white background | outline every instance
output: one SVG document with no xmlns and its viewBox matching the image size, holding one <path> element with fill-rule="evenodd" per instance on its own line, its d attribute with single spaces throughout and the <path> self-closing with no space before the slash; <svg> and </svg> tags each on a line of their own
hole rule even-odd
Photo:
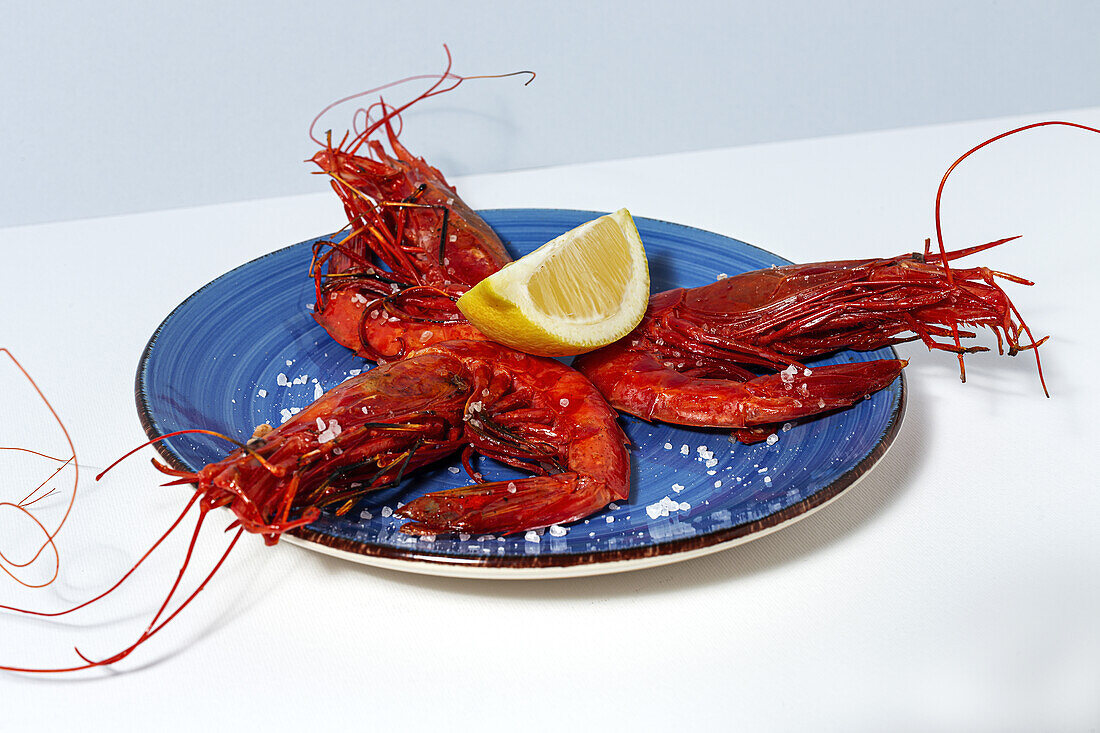
<svg viewBox="0 0 1100 733">
<path fill-rule="evenodd" d="M 230 2 L 145 3 L 117 1 L 96 3 L 4 2 L 0 33 L 0 227 L 320 191 L 325 185 L 301 162 L 314 152 L 306 132 L 313 115 L 334 99 L 409 75 L 442 70 L 444 42 L 453 50 L 456 72 L 470 75 L 534 69 L 540 76 L 527 88 L 517 79 L 475 82 L 408 115 L 407 144 L 452 176 L 1097 105 L 1100 101 L 1100 5 L 1089 2 L 714 2 L 450 2 L 446 0 L 394 3 L 335 0 L 326 3 Z M 335 114 L 328 124 L 343 130 L 348 118 Z"/>
</svg>

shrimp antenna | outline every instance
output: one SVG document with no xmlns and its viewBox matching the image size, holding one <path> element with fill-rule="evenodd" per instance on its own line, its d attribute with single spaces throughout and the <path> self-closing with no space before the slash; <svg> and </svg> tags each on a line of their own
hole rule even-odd
<svg viewBox="0 0 1100 733">
<path fill-rule="evenodd" d="M 148 446 L 172 437 L 187 434 L 204 434 L 220 438 L 233 444 L 247 453 L 274 474 L 279 475 L 279 471 L 250 447 L 230 437 L 218 432 L 204 429 L 185 429 L 162 435 L 147 441 L 132 449 L 117 459 L 95 477 L 96 482 L 101 480 L 103 476 L 124 460 L 142 449 Z M 184 472 L 180 475 L 194 476 L 194 474 Z"/>
<path fill-rule="evenodd" d="M 445 70 L 440 74 L 422 74 L 407 77 L 338 99 L 322 109 L 311 122 L 309 129 L 309 138 L 318 145 L 325 146 L 324 142 L 320 141 L 315 134 L 316 125 L 323 116 L 333 109 L 350 101 L 414 81 L 431 79 L 435 82 L 424 92 L 402 106 L 394 108 L 389 112 L 383 111 L 384 118 L 396 116 L 413 104 L 424 99 L 453 90 L 466 80 L 504 78 L 520 75 L 530 75 L 524 86 L 528 85 L 537 77 L 534 71 L 526 70 L 490 75 L 462 76 L 452 73 L 452 56 L 447 44 L 442 44 L 447 58 Z M 377 123 L 367 127 L 368 132 L 377 129 Z M 453 80 L 453 84 L 443 87 L 444 81 Z"/>
<path fill-rule="evenodd" d="M 46 481 L 48 482 L 71 462 L 74 468 L 72 489 L 67 505 L 58 524 L 52 531 L 46 528 L 26 507 L 50 494 L 53 490 L 29 502 L 32 496 L 39 491 L 46 482 L 44 482 L 17 504 L 4 503 L 12 506 L 26 515 L 42 530 L 44 537 L 42 544 L 29 560 L 23 563 L 15 563 L 0 554 L 0 560 L 15 567 L 25 567 L 36 561 L 48 547 L 52 549 L 55 560 L 54 572 L 48 580 L 40 584 L 29 583 L 17 577 L 2 564 L 0 568 L 17 582 L 28 588 L 36 588 L 48 585 L 56 579 L 60 566 L 60 559 L 55 540 L 69 517 L 74 506 L 79 482 L 79 466 L 73 441 L 66 427 L 51 403 L 31 376 L 9 349 L 0 346 L 0 352 L 6 355 L 24 376 L 48 410 L 60 429 L 69 447 L 70 457 L 66 459 L 54 457 L 41 452 L 25 448 L 2 448 L 32 454 L 62 463 Z"/>
<path fill-rule="evenodd" d="M 952 259 L 946 251 L 943 239 L 941 220 L 941 203 L 943 191 L 948 178 L 958 165 L 972 154 L 996 141 L 1031 129 L 1048 126 L 1064 126 L 1100 134 L 1100 129 L 1077 123 L 1062 121 L 1044 121 L 1018 127 L 990 138 L 973 147 L 957 158 L 945 172 L 938 187 L 935 202 L 935 222 L 937 241 L 941 261 L 946 272 L 949 284 L 953 284 L 953 275 L 947 260 Z M 1013 305 L 1012 309 L 1020 319 L 1020 324 L 1031 342 L 1030 347 L 1034 352 L 1039 377 L 1045 393 L 1049 396 L 1037 347 L 1046 339 L 1036 340 L 1031 330 Z M 956 346 L 961 349 L 957 327 L 952 325 Z M 963 368 L 963 355 L 961 350 L 958 355 L 964 382 L 966 373 Z"/>
</svg>

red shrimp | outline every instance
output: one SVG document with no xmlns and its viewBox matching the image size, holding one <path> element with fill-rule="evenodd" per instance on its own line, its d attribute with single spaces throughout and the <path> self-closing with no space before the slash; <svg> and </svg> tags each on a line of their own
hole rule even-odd
<svg viewBox="0 0 1100 733">
<path fill-rule="evenodd" d="M 262 425 L 253 438 L 223 459 L 192 473 L 153 463 L 175 479 L 166 485 L 194 483 L 198 489 L 171 526 L 116 584 L 90 600 L 60 612 L 39 612 L 5 606 L 0 608 L 43 616 L 60 616 L 85 607 L 108 595 L 132 574 L 197 505 L 198 515 L 178 579 L 137 641 L 105 659 L 91 659 L 77 650 L 82 663 L 50 668 L 32 668 L 3 665 L 0 669 L 30 672 L 70 672 L 114 663 L 124 658 L 158 632 L 198 595 L 224 562 L 244 531 L 259 534 L 272 545 L 287 531 L 314 522 L 324 507 L 343 515 L 368 491 L 397 484 L 408 472 L 463 448 L 463 462 L 478 485 L 428 494 L 405 505 L 398 513 L 412 519 L 401 530 L 416 535 L 463 531 L 507 534 L 577 520 L 629 495 L 629 470 L 625 436 L 616 423 L 617 415 L 579 373 L 555 361 L 518 352 L 490 342 L 453 341 L 412 352 L 406 358 L 372 369 L 335 387 L 278 429 Z M 227 530 L 236 530 L 217 563 L 192 592 L 170 610 L 208 514 L 220 506 L 233 514 Z M 485 483 L 470 463 L 475 452 L 537 474 L 528 478 Z"/>
<path fill-rule="evenodd" d="M 926 240 L 924 252 L 890 258 L 827 262 L 779 267 L 745 273 L 698 288 L 669 290 L 652 296 L 644 321 L 623 340 L 581 357 L 573 362 L 617 409 L 643 418 L 681 424 L 731 428 L 745 441 L 764 439 L 772 424 L 847 406 L 889 384 L 901 371 L 905 361 L 887 360 L 808 368 L 800 360 L 848 349 L 869 350 L 919 338 L 929 349 L 952 352 L 958 355 L 961 378 L 965 381 L 964 355 L 988 349 L 962 343 L 976 335 L 972 327 L 987 328 L 996 335 L 1000 353 L 1034 351 L 1040 380 L 1046 390 L 1037 349 L 1047 338 L 1037 340 L 997 280 L 1031 286 L 1031 281 L 984 267 L 954 268 L 950 262 L 1016 239 L 1012 237 L 951 252 L 945 250 L 939 213 L 943 190 L 950 173 L 972 153 L 1002 138 L 1037 127 L 1060 125 L 1096 132 L 1100 130 L 1073 123 L 1050 121 L 1023 126 L 986 140 L 960 156 L 945 172 L 936 195 L 935 216 L 938 252 Z M 760 375 L 760 370 L 782 372 Z"/>
<path fill-rule="evenodd" d="M 316 246 L 310 271 L 316 282 L 315 318 L 338 342 L 375 361 L 399 358 L 408 350 L 447 340 L 485 338 L 458 312 L 454 301 L 474 284 L 512 261 L 497 235 L 461 198 L 438 170 L 409 152 L 398 140 L 402 112 L 418 102 L 454 89 L 465 80 L 485 77 L 464 77 L 452 73 L 449 50 L 446 70 L 436 77 L 412 77 L 337 101 L 322 111 L 318 118 L 334 106 L 415 79 L 431 78 L 435 81 L 426 91 L 400 106 L 391 106 L 381 100 L 360 112 L 366 120 L 363 129 L 333 145 L 330 133 L 323 142 L 310 135 L 323 149 L 312 158 L 343 203 L 350 224 L 335 240 Z M 390 152 L 378 136 L 384 131 Z"/>
</svg>

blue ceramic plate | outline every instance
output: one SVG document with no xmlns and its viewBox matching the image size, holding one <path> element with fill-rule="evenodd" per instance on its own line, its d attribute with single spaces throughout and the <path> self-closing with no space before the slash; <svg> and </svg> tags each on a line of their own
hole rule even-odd
<svg viewBox="0 0 1100 733">
<path fill-rule="evenodd" d="M 747 446 L 731 442 L 722 430 L 680 428 L 626 417 L 621 421 L 633 445 L 631 499 L 569 526 L 564 536 L 548 532 L 514 536 L 441 536 L 429 541 L 399 534 L 401 520 L 392 511 L 413 496 L 469 483 L 456 458 L 412 475 L 399 488 L 371 493 L 344 517 L 327 515 L 294 535 L 298 543 L 363 562 L 431 574 L 508 577 L 584 575 L 643 567 L 706 554 L 771 531 L 808 513 L 847 489 L 883 455 L 899 427 L 904 407 L 904 384 L 901 380 L 849 410 L 791 426 L 777 433 L 778 441 Z M 325 390 L 370 365 L 330 339 L 312 317 L 313 283 L 306 275 L 313 240 L 283 248 L 232 270 L 196 292 L 169 315 L 152 337 L 139 363 L 136 388 L 139 415 L 150 438 L 183 428 L 203 427 L 245 440 L 261 422 L 278 425 Z M 635 220 L 649 256 L 653 291 L 707 284 L 721 276 L 786 263 L 782 258 L 739 241 L 702 230 L 639 217 Z M 600 213 L 589 211 L 518 209 L 480 212 L 517 258 Z M 157 444 L 164 458 L 179 469 L 196 470 L 228 453 L 224 442 L 203 436 L 180 436 Z M 896 357 L 891 348 L 869 353 L 846 352 L 819 363 L 866 361 Z M 490 480 L 523 475 L 487 459 L 481 463 Z"/>
</svg>

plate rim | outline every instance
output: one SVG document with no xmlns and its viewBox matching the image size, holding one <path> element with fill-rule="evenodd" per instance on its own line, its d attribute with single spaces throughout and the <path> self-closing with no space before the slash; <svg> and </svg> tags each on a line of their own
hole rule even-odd
<svg viewBox="0 0 1100 733">
<path fill-rule="evenodd" d="M 464 556 L 425 552 L 412 547 L 392 547 L 336 537 L 302 527 L 287 532 L 291 544 L 335 557 L 384 568 L 429 575 L 486 578 L 574 577 L 627 571 L 687 560 L 727 549 L 775 532 L 809 515 L 834 500 L 861 480 L 885 455 L 899 433 L 907 402 L 907 382 L 903 371 L 897 403 L 879 441 L 856 465 L 810 496 L 783 509 L 754 520 L 711 532 L 630 548 L 571 553 Z M 162 331 L 180 309 L 231 273 L 288 250 L 333 235 L 323 234 L 268 252 L 222 273 L 180 302 L 157 326 L 142 352 L 135 376 L 135 398 L 140 424 L 151 441 L 163 436 L 155 427 L 144 384 L 147 366 Z M 764 248 L 715 232 L 679 223 L 646 217 L 634 217 L 636 221 L 649 222 L 731 240 L 775 258 L 786 259 Z M 519 207 L 511 208 L 477 209 L 477 214 L 560 213 L 600 216 L 601 212 L 576 209 Z M 185 471 L 193 469 L 159 440 L 152 446 L 171 467 Z M 887 347 L 896 358 L 894 347 Z"/>
</svg>

